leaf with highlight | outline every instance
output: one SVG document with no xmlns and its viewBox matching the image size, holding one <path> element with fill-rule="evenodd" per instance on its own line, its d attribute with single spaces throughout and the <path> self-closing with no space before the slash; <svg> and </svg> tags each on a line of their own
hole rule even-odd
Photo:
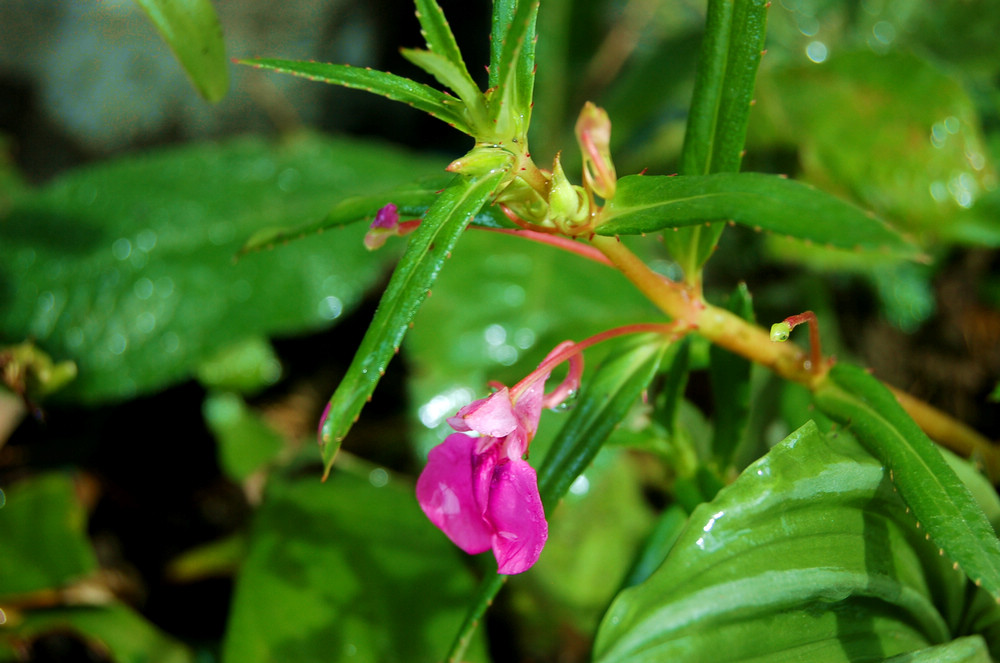
<svg viewBox="0 0 1000 663">
<path fill-rule="evenodd" d="M 494 74 L 491 64 L 491 84 L 494 88 L 490 106 L 490 115 L 498 124 L 498 133 L 502 139 L 509 128 L 517 136 L 526 133 L 530 118 L 530 110 L 534 80 L 534 28 L 539 4 L 538 0 L 521 0 L 504 32 L 496 66 L 496 83 L 492 82 Z M 508 122 L 518 124 L 516 128 L 509 127 Z"/>
<path fill-rule="evenodd" d="M 459 100 L 431 87 L 401 76 L 375 70 L 336 64 L 276 59 L 250 59 L 237 62 L 258 68 L 295 75 L 313 80 L 371 92 L 401 102 L 428 113 L 464 133 L 475 135 L 464 117 Z"/>
<path fill-rule="evenodd" d="M 501 172 L 481 179 L 460 179 L 439 195 L 410 241 L 383 294 L 373 319 L 342 381 L 330 400 L 328 414 L 320 433 L 325 470 L 328 475 L 341 443 L 373 392 L 391 359 L 399 347 L 410 323 L 429 291 L 444 261 L 464 229 L 493 193 L 505 173 Z"/>
<path fill-rule="evenodd" d="M 861 368 L 841 363 L 832 367 L 827 380 L 813 393 L 817 408 L 835 421 L 848 427 L 864 446 L 886 466 L 898 491 L 932 541 L 974 581 L 1000 603 L 1000 542 L 990 523 L 970 492 L 947 463 L 934 444 L 906 413 L 884 385 Z"/>
<path fill-rule="evenodd" d="M 603 235 L 650 233 L 666 228 L 689 226 L 711 221 L 730 220 L 743 225 L 839 249 L 874 251 L 897 257 L 916 258 L 920 256 L 918 249 L 890 227 L 859 208 L 806 184 L 774 175 L 755 173 L 722 173 L 702 176 L 629 176 L 619 179 L 616 196 L 605 209 L 597 233 Z"/>
</svg>

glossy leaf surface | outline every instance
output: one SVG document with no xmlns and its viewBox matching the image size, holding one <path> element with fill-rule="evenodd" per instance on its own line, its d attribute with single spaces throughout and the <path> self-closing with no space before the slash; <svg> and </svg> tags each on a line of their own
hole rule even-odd
<svg viewBox="0 0 1000 663">
<path fill-rule="evenodd" d="M 245 239 L 261 228 L 302 223 L 304 219 L 321 218 L 341 199 L 381 190 L 441 168 L 437 161 L 420 159 L 395 150 L 312 136 L 301 136 L 280 146 L 254 139 L 191 147 L 117 161 L 76 171 L 35 192 L 21 196 L 0 224 L 0 336 L 11 340 L 31 337 L 56 360 L 74 359 L 80 374 L 58 397 L 92 403 L 144 393 L 190 377 L 198 364 L 245 338 L 304 331 L 328 325 L 352 308 L 381 273 L 388 254 L 373 254 L 362 247 L 363 227 L 340 230 L 271 252 L 234 259 Z"/>
<path fill-rule="evenodd" d="M 711 502 L 697 508 L 664 563 L 644 582 L 621 593 L 604 618 L 595 644 L 595 661 L 709 660 L 723 650 L 731 661 L 838 661 L 878 659 L 948 641 L 958 633 L 968 583 L 925 537 L 903 505 L 881 464 L 848 436 L 826 437 L 810 421 L 750 467 Z"/>
<path fill-rule="evenodd" d="M 222 30 L 214 8 L 210 0 L 136 0 L 150 18 L 185 70 L 201 96 L 210 101 L 219 101 L 226 94 L 229 83 L 228 67 Z"/>
<path fill-rule="evenodd" d="M 257 68 L 295 75 L 313 80 L 371 92 L 401 102 L 428 113 L 467 134 L 474 135 L 474 131 L 465 117 L 459 101 L 431 87 L 400 76 L 367 68 L 336 64 L 263 58 L 239 61 Z"/>
<path fill-rule="evenodd" d="M 320 431 L 324 463 L 328 474 L 342 441 L 373 392 L 391 359 L 398 349 L 411 321 L 427 296 L 445 260 L 468 224 L 486 202 L 503 176 L 502 172 L 480 179 L 460 179 L 443 192 L 428 211 L 418 230 L 414 233 L 382 296 L 374 317 L 343 379 L 330 400 L 329 414 Z"/>
<path fill-rule="evenodd" d="M 460 552 L 425 519 L 408 485 L 397 485 L 382 469 L 366 479 L 339 472 L 322 484 L 312 476 L 295 481 L 273 478 L 253 527 L 248 556 L 239 576 L 222 656 L 224 662 L 298 661 L 304 663 L 337 660 L 382 663 L 440 660 L 460 621 L 472 586 L 471 577 L 460 570 Z M 474 644 L 469 660 L 484 661 L 481 644 Z"/>
<path fill-rule="evenodd" d="M 60 587 L 77 580 L 96 570 L 97 561 L 86 534 L 86 513 L 76 494 L 73 480 L 67 475 L 52 473 L 24 480 L 6 488 L 6 505 L 0 508 L 0 546 L 3 562 L 0 566 L 0 597 Z"/>
<path fill-rule="evenodd" d="M 630 176 L 619 179 L 617 195 L 605 209 L 603 222 L 596 231 L 603 235 L 650 233 L 667 228 L 687 226 L 717 220 L 730 220 L 743 225 L 836 248 L 877 252 L 894 256 L 916 257 L 918 253 L 915 247 L 886 225 L 858 208 L 805 184 L 777 176 L 753 173 L 725 174 L 686 177 Z"/>
<path fill-rule="evenodd" d="M 981 508 L 932 442 L 904 411 L 886 387 L 862 369 L 840 362 L 830 371 L 828 380 L 815 391 L 815 402 L 818 409 L 835 421 L 846 426 L 889 470 L 891 479 L 930 540 L 974 581 L 1000 602 L 1000 542 Z"/>
</svg>

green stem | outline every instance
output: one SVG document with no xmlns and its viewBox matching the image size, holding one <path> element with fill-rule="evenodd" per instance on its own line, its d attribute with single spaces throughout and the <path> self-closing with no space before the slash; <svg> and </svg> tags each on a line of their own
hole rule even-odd
<svg viewBox="0 0 1000 663">
<path fill-rule="evenodd" d="M 487 610 L 492 604 L 495 596 L 503 586 L 509 576 L 497 574 L 486 576 L 480 585 L 479 591 L 473 603 L 474 608 L 469 611 L 453 642 L 448 654 L 447 663 L 460 663 L 475 631 Z"/>
</svg>

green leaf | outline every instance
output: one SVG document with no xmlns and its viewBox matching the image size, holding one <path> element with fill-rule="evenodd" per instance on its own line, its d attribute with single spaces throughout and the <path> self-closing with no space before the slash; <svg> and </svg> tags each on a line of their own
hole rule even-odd
<svg viewBox="0 0 1000 663">
<path fill-rule="evenodd" d="M 599 235 L 649 233 L 666 228 L 692 225 L 709 221 L 728 219 L 740 224 L 836 248 L 878 252 L 891 256 L 915 258 L 919 255 L 916 248 L 888 226 L 860 209 L 808 185 L 778 176 L 755 173 L 725 173 L 705 176 L 627 176 L 619 180 L 616 196 L 605 209 L 602 223 L 596 228 Z"/>
<path fill-rule="evenodd" d="M 838 362 L 831 370 L 826 381 L 814 392 L 816 407 L 836 422 L 844 425 L 886 466 L 891 480 L 918 521 L 917 527 L 972 580 L 1000 602 L 1000 542 L 982 510 L 933 443 L 904 411 L 887 388 L 861 368 Z"/>
<path fill-rule="evenodd" d="M 205 420 L 216 439 L 220 465 L 226 475 L 235 481 L 242 481 L 272 461 L 284 447 L 282 436 L 248 408 L 239 394 L 228 392 L 209 393 L 203 404 L 203 412 Z"/>
<path fill-rule="evenodd" d="M 706 30 L 698 64 L 681 161 L 681 174 L 690 176 L 739 171 L 742 157 L 757 71 L 764 48 L 767 10 L 770 4 L 765 0 L 748 0 L 741 2 L 726 0 L 709 0 L 706 20 Z M 724 226 L 720 225 L 682 230 L 674 237 L 667 235 L 665 239 L 668 247 L 689 278 L 695 278 L 717 243 Z"/>
<path fill-rule="evenodd" d="M 18 654 L 24 652 L 24 643 L 49 633 L 75 633 L 89 645 L 97 660 L 107 660 L 119 663 L 191 663 L 196 659 L 188 647 L 160 630 L 132 609 L 119 603 L 89 607 L 58 608 L 25 612 L 19 615 L 19 621 L 13 625 L 9 624 L 0 629 L 0 658 L 6 648 L 15 655 L 11 660 L 22 660 Z"/>
<path fill-rule="evenodd" d="M 321 440 L 324 463 L 328 474 L 341 443 L 366 402 L 371 396 L 387 365 L 398 349 L 411 321 L 426 297 L 442 266 L 466 226 L 488 200 L 505 174 L 501 172 L 479 179 L 459 179 L 442 193 L 428 211 L 422 223 L 411 239 L 384 292 L 375 315 L 345 376 L 330 400 L 328 416 L 322 426 Z"/>
<path fill-rule="evenodd" d="M 491 61 L 491 82 L 490 115 L 496 126 L 496 139 L 501 140 L 524 139 L 530 122 L 531 106 L 534 82 L 534 28 L 540 0 L 519 0 L 515 12 L 503 32 L 495 85 L 493 81 L 493 65 Z M 496 32 L 496 23 L 494 23 L 494 37 Z"/>
<path fill-rule="evenodd" d="M 425 40 L 428 49 L 452 62 L 458 69 L 462 70 L 468 79 L 472 80 L 451 29 L 440 6 L 436 0 L 416 0 L 416 14 L 421 26 L 421 33 Z"/>
<path fill-rule="evenodd" d="M 481 135 L 489 129 L 486 117 L 486 108 L 483 95 L 467 71 L 444 56 L 432 51 L 413 49 L 401 49 L 402 55 L 409 61 L 430 74 L 443 85 L 453 90 L 464 103 L 475 135 Z"/>
<path fill-rule="evenodd" d="M 227 347 L 201 364 L 197 369 L 197 376 L 202 385 L 214 389 L 231 390 L 246 394 L 253 394 L 275 383 L 281 376 L 282 368 L 279 360 L 268 341 L 260 337 L 249 337 Z"/>
<path fill-rule="evenodd" d="M 238 63 L 298 76 L 313 80 L 371 92 L 401 102 L 428 113 L 464 133 L 475 136 L 475 132 L 465 117 L 459 101 L 431 87 L 394 74 L 353 66 L 313 62 L 258 58 L 238 61 Z"/>
<path fill-rule="evenodd" d="M 201 96 L 211 102 L 220 101 L 228 90 L 228 65 L 222 31 L 211 0 L 136 0 L 152 21 L 183 67 Z"/>
<path fill-rule="evenodd" d="M 68 475 L 53 473 L 22 480 L 6 489 L 6 505 L 0 508 L 0 546 L 3 562 L 0 566 L 0 597 L 62 587 L 97 570 L 97 562 L 86 533 L 86 513 L 76 494 L 73 480 Z"/>
<path fill-rule="evenodd" d="M 472 578 L 458 564 L 460 552 L 428 522 L 413 497 L 412 486 L 399 486 L 382 468 L 372 468 L 366 480 L 339 471 L 324 484 L 312 479 L 273 479 L 254 522 L 248 555 L 238 579 L 222 655 L 223 663 L 249 663 L 277 661 L 315 662 L 336 660 L 381 663 L 440 660 L 462 616 L 464 605 L 473 588 Z M 480 638 L 467 660 L 482 661 L 486 659 Z"/>
<path fill-rule="evenodd" d="M 866 50 L 853 52 L 840 52 L 823 63 L 777 69 L 761 82 L 761 119 L 770 121 L 781 138 L 798 146 L 804 179 L 849 198 L 896 224 L 899 228 L 920 235 L 930 247 L 936 238 L 974 241 L 985 240 L 995 245 L 997 232 L 995 205 L 979 208 L 995 195 L 998 174 L 984 136 L 976 106 L 966 89 L 967 75 L 945 71 L 916 55 L 898 49 L 881 56 Z"/>
<path fill-rule="evenodd" d="M 875 660 L 947 641 L 958 629 L 963 615 L 967 583 L 916 527 L 878 461 L 848 436 L 826 437 L 810 421 L 756 462 L 711 502 L 697 508 L 664 562 L 646 581 L 622 592 L 609 609 L 596 636 L 594 661 L 715 660 L 721 651 L 730 661 L 822 661 Z"/>
<path fill-rule="evenodd" d="M 622 584 L 622 590 L 637 585 L 649 578 L 662 563 L 673 547 L 681 533 L 687 521 L 688 515 L 683 508 L 675 504 L 669 507 L 661 514 L 636 557 Z"/>
<path fill-rule="evenodd" d="M 373 254 L 362 246 L 363 227 L 331 231 L 310 241 L 246 257 L 234 264 L 234 258 L 244 240 L 260 228 L 322 217 L 338 200 L 381 190 L 440 169 L 440 162 L 358 142 L 303 135 L 279 145 L 255 139 L 188 147 L 110 162 L 78 170 L 20 199 L 0 223 L 0 338 L 31 338 L 56 361 L 75 360 L 79 376 L 56 396 L 90 403 L 134 396 L 190 377 L 199 365 L 240 340 L 322 328 L 352 309 L 381 274 L 392 253 Z"/>
<path fill-rule="evenodd" d="M 745 433 L 749 418 L 751 389 L 750 383 L 751 361 L 713 344 L 710 348 L 710 373 L 714 412 L 714 422 L 712 452 L 718 471 L 725 472 L 733 461 L 734 453 Z M 746 284 L 740 284 L 727 300 L 726 309 L 747 321 L 754 322 L 753 301 Z"/>
<path fill-rule="evenodd" d="M 899 655 L 886 659 L 884 663 L 992 663 L 993 659 L 985 642 L 981 636 L 966 636 L 946 643 Z"/>
</svg>

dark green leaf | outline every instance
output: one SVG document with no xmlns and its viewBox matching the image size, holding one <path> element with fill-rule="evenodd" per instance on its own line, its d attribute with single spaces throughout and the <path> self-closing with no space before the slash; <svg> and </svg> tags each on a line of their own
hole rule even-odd
<svg viewBox="0 0 1000 663">
<path fill-rule="evenodd" d="M 847 436 L 827 438 L 810 422 L 752 465 L 710 503 L 697 508 L 665 561 L 646 581 L 621 593 L 604 618 L 595 643 L 594 661 L 715 660 L 721 651 L 729 661 L 876 660 L 949 640 L 963 615 L 967 584 L 915 526 L 878 461 Z"/>
<path fill-rule="evenodd" d="M 0 597 L 48 589 L 55 589 L 80 579 L 96 570 L 97 561 L 86 534 L 86 514 L 75 492 L 74 482 L 69 476 L 53 473 L 23 480 L 6 489 L 6 505 L 0 508 L 0 552 L 3 562 L 0 566 Z"/>
<path fill-rule="evenodd" d="M 439 162 L 357 142 L 302 136 L 277 146 L 256 139 L 190 147 L 102 164 L 75 172 L 21 198 L 0 224 L 0 339 L 32 338 L 56 360 L 74 359 L 80 374 L 58 397 L 92 402 L 133 396 L 190 377 L 199 364 L 244 339 L 324 327 L 352 308 L 380 275 L 391 253 L 373 254 L 363 247 L 364 228 L 346 228 L 272 252 L 250 255 L 233 264 L 243 240 L 264 226 L 288 225 L 323 216 L 340 199 L 381 190 L 440 169 Z"/>
<path fill-rule="evenodd" d="M 743 225 L 837 248 L 880 252 L 889 256 L 918 257 L 918 252 L 914 246 L 885 224 L 858 208 L 805 184 L 777 176 L 754 173 L 726 173 L 714 175 L 683 177 L 627 176 L 619 180 L 616 196 L 605 209 L 604 221 L 596 231 L 602 235 L 649 233 L 666 228 L 685 226 L 716 220 L 730 220 Z"/>
<path fill-rule="evenodd" d="M 710 349 L 710 372 L 714 411 L 714 423 L 712 451 L 718 470 L 725 472 L 732 462 L 734 453 L 744 435 L 750 415 L 750 383 L 751 361 L 713 344 Z M 727 310 L 750 322 L 754 322 L 753 301 L 746 284 L 740 284 L 730 296 L 726 306 Z"/>
<path fill-rule="evenodd" d="M 505 173 L 501 172 L 481 179 L 460 179 L 440 194 L 409 243 L 387 286 L 371 324 L 345 376 L 330 400 L 329 413 L 321 432 L 324 464 L 328 473 L 341 443 L 384 373 L 387 365 L 398 349 L 411 321 L 426 297 L 444 262 L 467 225 L 489 199 Z"/>
<path fill-rule="evenodd" d="M 905 412 L 885 386 L 861 368 L 838 362 L 831 370 L 826 381 L 814 392 L 816 407 L 836 422 L 844 425 L 885 465 L 896 488 L 931 541 L 975 582 L 1000 602 L 1000 542 L 983 512 L 933 443 Z"/>
<path fill-rule="evenodd" d="M 690 176 L 739 171 L 742 157 L 757 71 L 764 48 L 767 10 L 770 4 L 767 0 L 748 0 L 741 2 L 726 0 L 709 0 L 706 20 L 706 30 L 698 65 L 681 160 L 681 174 Z M 712 253 L 724 227 L 719 224 L 706 229 L 698 227 L 679 231 L 676 236 L 666 235 L 667 246 L 690 278 L 696 278 L 696 273 Z"/>
<path fill-rule="evenodd" d="M 886 659 L 884 663 L 992 663 L 994 659 L 990 655 L 989 649 L 981 636 L 966 636 L 947 643 L 929 647 L 920 650 L 899 655 Z"/>
<path fill-rule="evenodd" d="M 238 482 L 246 479 L 253 473 L 273 461 L 284 446 L 281 435 L 247 407 L 242 398 L 237 394 L 229 392 L 210 393 L 203 404 L 203 412 L 206 422 L 217 440 L 219 464 L 228 477 Z"/>
<path fill-rule="evenodd" d="M 303 77 L 308 79 L 367 91 L 401 102 L 428 113 L 464 133 L 475 136 L 475 132 L 466 119 L 460 101 L 428 86 L 397 75 L 365 68 L 334 64 L 261 58 L 242 61 L 238 63 Z"/>
<path fill-rule="evenodd" d="M 22 660 L 18 653 L 24 651 L 24 642 L 51 633 L 64 634 L 68 631 L 76 634 L 88 644 L 95 655 L 95 660 L 109 660 L 118 663 L 191 663 L 196 659 L 189 648 L 157 628 L 131 608 L 118 603 L 107 605 L 87 607 L 59 608 L 26 612 L 19 616 L 18 624 L 0 629 L 0 657 L 4 660 Z M 7 647 L 15 656 L 11 659 L 2 658 Z"/>
<path fill-rule="evenodd" d="M 519 139 L 525 136 L 530 122 L 531 104 L 534 81 L 534 27 L 540 0 L 519 0 L 516 10 L 505 30 L 502 39 L 502 48 L 499 55 L 497 78 L 490 104 L 491 119 L 496 123 L 496 135 L 500 140 Z"/>
<path fill-rule="evenodd" d="M 222 31 L 211 0 L 135 0 L 148 15 L 183 67 L 200 94 L 209 101 L 219 101 L 226 93 L 229 85 L 228 68 Z"/>
<path fill-rule="evenodd" d="M 461 619 L 474 582 L 458 563 L 460 552 L 428 522 L 413 497 L 411 486 L 400 486 L 380 468 L 370 469 L 367 480 L 340 471 L 324 484 L 312 478 L 299 480 L 273 479 L 253 525 L 249 553 L 239 576 L 223 650 L 223 663 L 352 661 L 378 663 L 436 661 L 446 649 Z M 483 661 L 485 657 L 480 639 L 467 660 Z"/>
</svg>

